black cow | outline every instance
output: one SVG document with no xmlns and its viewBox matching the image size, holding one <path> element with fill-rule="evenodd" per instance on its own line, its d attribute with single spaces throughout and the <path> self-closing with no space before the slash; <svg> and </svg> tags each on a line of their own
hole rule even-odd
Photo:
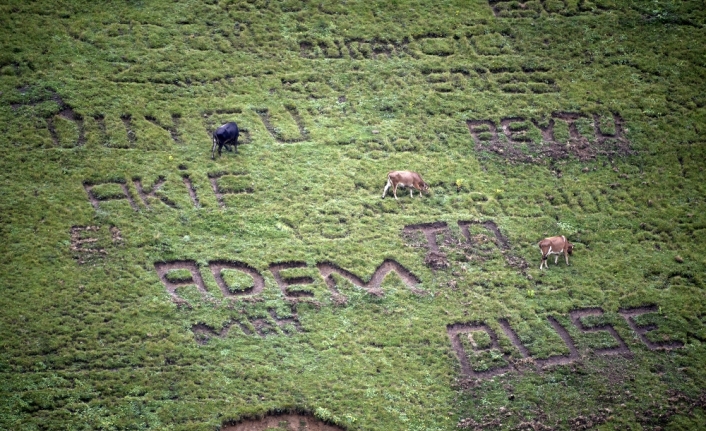
<svg viewBox="0 0 706 431">
<path fill-rule="evenodd" d="M 217 128 L 213 133 L 212 159 L 214 159 L 215 148 L 218 147 L 218 153 L 221 157 L 221 150 L 224 145 L 229 151 L 232 144 L 235 148 L 235 152 L 237 152 L 238 139 L 239 135 L 239 128 L 235 122 L 228 122 Z"/>
</svg>

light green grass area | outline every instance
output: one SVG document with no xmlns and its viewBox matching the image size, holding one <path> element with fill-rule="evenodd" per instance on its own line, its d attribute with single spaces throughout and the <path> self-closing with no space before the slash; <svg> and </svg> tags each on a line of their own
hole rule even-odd
<svg viewBox="0 0 706 431">
<path fill-rule="evenodd" d="M 0 430 L 214 430 L 247 419 L 285 412 L 315 416 L 344 430 L 563 429 L 702 429 L 706 400 L 706 12 L 702 1 L 652 0 L 408 1 L 130 0 L 113 2 L 5 0 L 0 6 L 0 241 Z M 416 170 L 430 186 L 430 193 L 410 199 L 408 188 L 380 199 L 388 171 Z M 540 271 L 540 239 L 563 234 L 576 246 L 570 260 Z M 239 150 L 211 160 L 211 132 L 225 121 L 237 121 L 241 131 Z"/>
</svg>

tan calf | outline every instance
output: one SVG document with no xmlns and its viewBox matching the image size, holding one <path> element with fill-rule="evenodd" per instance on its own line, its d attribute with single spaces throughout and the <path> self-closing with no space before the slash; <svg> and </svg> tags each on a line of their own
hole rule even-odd
<svg viewBox="0 0 706 431">
<path fill-rule="evenodd" d="M 418 173 L 410 171 L 390 171 L 387 176 L 387 181 L 382 194 L 382 198 L 386 197 L 386 193 L 391 185 L 393 188 L 393 194 L 396 200 L 397 199 L 396 192 L 398 186 L 403 188 L 408 186 L 410 189 L 410 197 L 413 197 L 413 189 L 419 190 L 419 196 L 421 197 L 423 191 L 428 191 L 429 187 L 427 183 L 424 182 L 422 178 Z"/>
<path fill-rule="evenodd" d="M 558 264 L 558 259 L 560 254 L 564 255 L 567 266 L 569 265 L 569 260 L 568 256 L 572 254 L 573 248 L 573 244 L 571 243 L 563 236 L 556 236 L 544 239 L 538 244 L 542 254 L 542 260 L 540 264 L 540 271 L 543 267 L 548 268 L 547 257 L 552 254 L 556 255 L 555 260 L 555 264 Z"/>
</svg>

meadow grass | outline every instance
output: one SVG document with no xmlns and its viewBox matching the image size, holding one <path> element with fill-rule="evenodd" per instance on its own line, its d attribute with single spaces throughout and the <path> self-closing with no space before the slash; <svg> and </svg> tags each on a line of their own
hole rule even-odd
<svg viewBox="0 0 706 431">
<path fill-rule="evenodd" d="M 347 430 L 553 429 L 699 429 L 704 423 L 706 236 L 705 188 L 706 130 L 706 12 L 699 1 L 586 0 L 426 2 L 209 0 L 99 2 L 7 0 L 0 5 L 0 158 L 3 192 L 0 198 L 0 289 L 0 429 L 213 430 L 245 419 L 283 412 L 307 413 Z M 418 171 L 432 188 L 424 197 L 380 198 L 388 170 Z M 576 245 L 570 261 L 539 272 L 539 239 L 562 234 Z M 242 145 L 211 161 L 211 132 L 225 121 L 238 122 Z M 436 222 L 435 247 L 421 230 L 404 227 Z M 579 324 L 572 317 L 577 310 L 592 310 Z M 374 275 L 395 268 L 379 285 Z M 448 335 L 459 327 L 458 350 Z M 235 265 L 214 273 L 215 264 Z"/>
</svg>

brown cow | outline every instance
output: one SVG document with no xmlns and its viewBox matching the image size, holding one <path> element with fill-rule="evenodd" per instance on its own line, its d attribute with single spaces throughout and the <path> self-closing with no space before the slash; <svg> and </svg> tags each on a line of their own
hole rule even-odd
<svg viewBox="0 0 706 431">
<path fill-rule="evenodd" d="M 410 171 L 390 171 L 387 176 L 387 182 L 383 191 L 382 198 L 384 198 L 390 186 L 393 186 L 393 194 L 396 200 L 397 199 L 396 192 L 398 186 L 403 188 L 408 186 L 410 189 L 410 197 L 413 197 L 413 189 L 419 190 L 419 195 L 421 198 L 423 190 L 428 192 L 429 188 L 428 184 L 424 182 L 422 178 L 418 173 Z"/>
<path fill-rule="evenodd" d="M 544 239 L 538 243 L 541 250 L 542 256 L 542 260 L 540 264 L 540 271 L 543 267 L 548 268 L 547 259 L 549 255 L 555 254 L 555 264 L 558 264 L 558 259 L 560 254 L 564 254 L 565 260 L 568 267 L 569 261 L 568 255 L 572 255 L 573 248 L 574 246 L 563 236 L 556 236 Z"/>
</svg>

